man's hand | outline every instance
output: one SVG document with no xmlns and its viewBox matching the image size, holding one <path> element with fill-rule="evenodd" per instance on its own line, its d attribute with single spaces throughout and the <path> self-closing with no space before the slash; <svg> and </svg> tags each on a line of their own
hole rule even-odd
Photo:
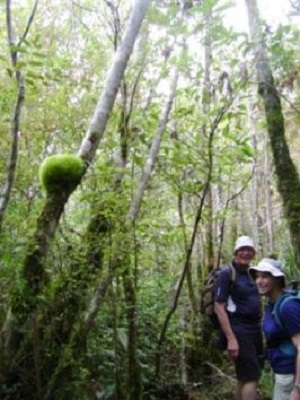
<svg viewBox="0 0 300 400">
<path fill-rule="evenodd" d="M 239 345 L 237 340 L 235 336 L 234 336 L 228 340 L 228 344 L 227 349 L 228 355 L 231 361 L 235 361 L 239 354 Z"/>
</svg>

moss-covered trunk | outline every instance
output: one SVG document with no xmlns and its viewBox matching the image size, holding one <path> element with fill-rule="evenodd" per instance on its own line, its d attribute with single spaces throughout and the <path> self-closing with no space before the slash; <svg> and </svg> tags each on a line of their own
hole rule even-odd
<svg viewBox="0 0 300 400">
<path fill-rule="evenodd" d="M 41 378 L 38 372 L 41 348 L 40 344 L 40 333 L 39 324 L 45 304 L 42 291 L 49 279 L 45 267 L 45 258 L 52 240 L 69 193 L 62 193 L 47 197 L 43 210 L 37 221 L 36 231 L 29 244 L 23 265 L 23 278 L 13 290 L 10 299 L 10 311 L 1 332 L 0 384 L 0 398 L 6 398 L 7 393 L 12 393 L 13 398 L 25 398 L 30 395 L 32 389 L 35 394 Z"/>
<path fill-rule="evenodd" d="M 296 262 L 300 264 L 300 184 L 299 175 L 295 165 L 292 160 L 287 142 L 285 136 L 284 121 L 280 99 L 276 90 L 272 77 L 270 75 L 270 80 L 264 84 L 260 83 L 259 91 L 264 100 L 267 123 L 277 179 L 277 186 L 283 202 L 284 214 L 287 220 L 288 224 Z"/>
<path fill-rule="evenodd" d="M 138 358 L 137 343 L 138 336 L 137 325 L 136 292 L 134 275 L 130 266 L 130 259 L 128 259 L 123 266 L 123 272 L 122 276 L 123 278 L 124 292 L 126 303 L 126 310 L 128 329 L 127 327 L 128 345 L 128 360 L 126 390 L 126 396 L 127 400 L 138 400 L 142 398 L 142 383 L 140 366 Z"/>
<path fill-rule="evenodd" d="M 248 11 L 251 39 L 255 45 L 255 51 L 258 86 L 259 93 L 263 100 L 266 116 L 268 133 L 270 140 L 277 179 L 277 186 L 283 202 L 284 214 L 288 224 L 296 262 L 300 264 L 300 182 L 298 172 L 290 154 L 289 147 L 287 143 L 285 135 L 284 120 L 280 98 L 276 89 L 271 69 L 266 54 L 266 49 L 263 40 L 263 36 L 259 22 L 259 18 L 257 4 L 256 0 L 246 0 Z"/>
<path fill-rule="evenodd" d="M 45 261 L 65 206 L 71 194 L 80 182 L 86 170 L 93 160 L 104 133 L 109 115 L 112 109 L 128 62 L 143 19 L 151 0 L 137 0 L 134 4 L 119 48 L 116 53 L 112 66 L 109 71 L 100 97 L 86 134 L 78 151 L 78 158 L 86 163 L 82 171 L 79 167 L 79 179 L 74 182 L 69 182 L 70 172 L 64 169 L 65 164 L 54 167 L 58 172 L 51 186 L 46 187 L 48 195 L 42 212 L 37 221 L 36 231 L 29 240 L 29 246 L 23 263 L 22 280 L 18 281 L 11 294 L 11 307 L 1 332 L 0 343 L 0 399 L 41 399 L 44 381 L 58 382 L 50 376 L 42 375 L 45 370 L 51 375 L 52 371 L 60 370 L 60 366 L 64 362 L 65 351 L 60 358 L 59 351 L 57 360 L 51 356 L 49 361 L 48 354 L 54 349 L 46 348 L 45 343 L 52 343 L 51 337 L 56 328 L 43 325 L 51 305 L 47 304 L 49 300 L 44 290 L 50 281 L 45 266 Z M 68 305 L 75 308 L 67 325 L 66 335 L 61 342 L 66 343 L 72 335 L 73 318 L 81 307 L 81 300 L 76 295 L 76 284 L 83 281 L 82 269 L 73 281 L 74 276 L 69 277 L 72 287 Z M 99 261 L 100 254 L 91 249 L 89 257 L 92 270 Z M 44 173 L 43 177 L 47 180 L 53 174 Z M 65 182 L 71 185 L 65 190 Z M 44 342 L 47 334 L 51 338 Z M 79 304 L 71 301 L 79 299 Z M 63 169 L 67 173 L 62 177 Z M 59 321 L 57 329 L 62 327 Z M 74 161 L 74 156 L 69 161 Z"/>
</svg>

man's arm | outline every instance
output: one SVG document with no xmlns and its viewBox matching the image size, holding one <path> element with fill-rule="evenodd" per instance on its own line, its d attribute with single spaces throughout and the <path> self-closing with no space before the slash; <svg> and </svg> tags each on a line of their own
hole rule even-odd
<svg viewBox="0 0 300 400">
<path fill-rule="evenodd" d="M 292 341 L 297 350 L 297 354 L 295 360 L 295 377 L 294 381 L 295 385 L 293 390 L 291 393 L 290 400 L 300 400 L 300 333 L 299 333 L 292 336 Z"/>
<path fill-rule="evenodd" d="M 227 303 L 223 303 L 215 301 L 214 304 L 214 310 L 217 316 L 222 330 L 227 339 L 227 349 L 229 357 L 233 360 L 237 358 L 239 353 L 239 347 L 238 342 L 234 333 L 232 330 L 226 308 L 227 307 Z"/>
</svg>

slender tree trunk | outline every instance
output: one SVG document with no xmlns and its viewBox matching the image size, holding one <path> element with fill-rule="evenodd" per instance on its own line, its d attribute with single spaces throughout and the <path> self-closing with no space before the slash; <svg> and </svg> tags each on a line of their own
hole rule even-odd
<svg viewBox="0 0 300 400">
<path fill-rule="evenodd" d="M 182 334 L 181 338 L 180 351 L 180 366 L 181 378 L 181 382 L 184 387 L 186 387 L 188 383 L 188 367 L 186 357 L 187 346 L 186 339 L 186 335 L 188 332 L 188 328 L 186 318 L 187 318 L 186 313 L 186 309 L 183 309 L 180 318 L 180 330 Z"/>
<path fill-rule="evenodd" d="M 142 398 L 142 383 L 140 367 L 137 351 L 138 346 L 137 343 L 138 339 L 137 322 L 136 297 L 136 291 L 135 280 L 131 266 L 130 254 L 128 253 L 126 258 L 123 259 L 122 274 L 124 293 L 126 304 L 126 310 L 128 326 L 127 330 L 128 342 L 128 356 L 127 371 L 126 394 L 126 400 L 138 400 Z"/>
<path fill-rule="evenodd" d="M 137 354 L 137 348 L 136 295 L 135 278 L 128 257 L 129 253 L 122 258 L 114 259 L 111 267 L 105 270 L 99 282 L 94 296 L 91 302 L 82 324 L 72 337 L 70 347 L 75 351 L 79 348 L 84 349 L 82 342 L 86 341 L 88 333 L 94 325 L 99 308 L 102 303 L 113 278 L 116 269 L 118 265 L 122 265 L 122 277 L 127 310 L 128 332 L 128 357 L 127 388 L 126 395 L 129 400 L 135 400 L 140 398 L 142 394 L 142 385 L 139 361 Z M 136 195 L 131 204 L 130 210 L 125 219 L 134 225 L 138 217 L 144 193 L 148 186 L 152 170 L 157 158 L 162 137 L 166 127 L 175 94 L 178 75 L 176 71 L 172 84 L 172 88 L 156 134 L 153 140 L 148 159 L 146 163 Z M 47 394 L 45 399 L 50 400 L 58 383 L 68 371 L 72 362 L 71 358 L 67 360 L 62 358 L 63 362 L 58 366 L 49 383 Z M 123 158 L 122 165 L 125 166 L 127 158 L 127 151 L 122 151 Z M 77 361 L 83 356 L 82 351 L 77 351 L 74 357 Z M 118 189 L 122 174 L 117 177 L 114 188 Z M 128 232 L 124 225 L 123 239 L 128 241 Z M 126 146 L 126 142 L 122 139 L 121 144 L 124 150 Z M 124 140 L 124 130 L 125 126 L 122 125 L 121 134 Z M 127 251 L 131 248 L 129 243 L 126 247 Z M 68 346 L 63 350 L 68 352 Z"/>
<path fill-rule="evenodd" d="M 210 10 L 204 14 L 205 27 L 204 48 L 204 80 L 203 99 L 202 104 L 203 114 L 208 116 L 210 111 L 211 103 L 211 85 L 210 72 L 212 60 L 211 33 L 212 26 L 211 25 L 212 11 Z M 212 268 L 215 264 L 214 255 L 214 243 L 213 236 L 214 238 L 213 225 L 213 216 L 214 212 L 213 207 L 213 195 L 212 186 L 213 185 L 209 184 L 207 195 L 207 202 L 206 206 L 208 213 L 208 221 L 205 228 L 206 232 L 206 252 L 207 265 L 212 265 Z M 207 129 L 207 123 L 202 127 L 204 135 Z"/>
<path fill-rule="evenodd" d="M 128 330 L 128 341 L 129 345 L 128 352 L 128 370 L 127 393 L 127 400 L 137 400 L 141 398 L 142 394 L 140 367 L 137 355 L 137 338 L 136 315 L 136 293 L 135 280 L 130 267 L 130 260 L 127 261 L 123 267 L 123 274 L 124 290 L 127 308 L 127 317 L 129 325 Z M 129 219 L 133 225 L 133 229 L 135 229 L 135 225 L 140 209 L 145 190 L 147 189 L 153 168 L 157 158 L 163 134 L 166 128 L 176 91 L 178 76 L 178 71 L 176 70 L 172 81 L 170 93 L 161 119 L 156 134 L 153 139 L 148 158 L 145 165 L 144 169 L 137 191 L 137 193 L 131 204 L 129 215 Z"/>
<path fill-rule="evenodd" d="M 149 155 L 146 162 L 142 176 L 140 180 L 138 188 L 137 193 L 131 204 L 129 218 L 131 221 L 135 221 L 139 212 L 141 205 L 143 196 L 146 188 L 147 188 L 151 175 L 159 150 L 163 134 L 165 131 L 174 99 L 175 96 L 178 78 L 178 71 L 176 70 L 171 84 L 171 88 L 169 96 L 161 119 L 158 127 L 157 132 L 152 142 Z"/>
<path fill-rule="evenodd" d="M 161 358 L 162 356 L 161 351 L 165 338 L 169 323 L 172 317 L 176 310 L 183 285 L 186 278 L 186 275 L 190 265 L 190 261 L 195 243 L 198 231 L 198 227 L 202 217 L 202 213 L 208 190 L 209 185 L 211 181 L 213 164 L 213 149 L 212 145 L 215 132 L 223 116 L 225 111 L 222 109 L 217 116 L 216 116 L 209 134 L 208 147 L 208 169 L 206 182 L 205 182 L 200 201 L 195 218 L 192 235 L 191 236 L 188 247 L 185 260 L 181 274 L 174 297 L 173 303 L 170 308 L 167 314 L 162 327 L 157 347 L 156 355 L 155 376 L 157 382 L 160 378 L 161 362 Z"/>
<path fill-rule="evenodd" d="M 192 308 L 194 316 L 197 315 L 198 311 L 197 301 L 193 286 L 192 267 L 192 263 L 191 262 L 187 271 L 187 277 L 186 275 L 188 291 L 190 304 Z M 178 211 L 180 224 L 182 228 L 183 233 L 184 245 L 185 253 L 187 253 L 188 249 L 188 244 L 186 230 L 186 226 L 184 216 L 184 197 L 182 193 L 183 192 L 179 192 L 178 197 Z"/>
<path fill-rule="evenodd" d="M 123 78 L 126 67 L 133 49 L 134 44 L 144 17 L 151 0 L 136 0 L 133 7 L 130 18 L 127 24 L 125 32 L 121 44 L 116 52 L 113 64 L 107 75 L 106 82 L 101 96 L 99 100 L 90 123 L 90 125 L 85 137 L 77 153 L 85 160 L 87 167 L 93 159 L 106 127 L 108 117 L 113 107 L 117 92 Z"/>
<path fill-rule="evenodd" d="M 300 182 L 298 173 L 291 157 L 288 145 L 285 137 L 284 120 L 280 98 L 275 86 L 274 80 L 266 54 L 266 48 L 263 41 L 262 29 L 259 23 L 258 9 L 256 0 L 246 0 L 249 21 L 250 37 L 254 45 L 254 54 L 255 54 L 259 93 L 263 100 L 264 104 L 267 126 L 273 157 L 277 179 L 277 184 L 278 190 L 282 198 L 284 212 L 289 228 L 296 264 L 300 263 Z"/>
<path fill-rule="evenodd" d="M 268 150 L 269 145 L 267 135 L 266 133 L 264 136 L 264 168 L 265 190 L 265 197 L 266 209 L 265 216 L 266 226 L 267 248 L 267 253 L 273 253 L 275 249 L 274 223 L 273 220 L 273 208 L 272 189 L 271 187 L 272 181 L 271 162 Z"/>
<path fill-rule="evenodd" d="M 20 126 L 20 123 L 22 108 L 25 98 L 25 82 L 23 74 L 21 70 L 17 69 L 18 55 L 19 55 L 18 50 L 10 48 L 11 63 L 14 70 L 16 68 L 16 78 L 18 90 L 17 91 L 17 98 L 11 124 L 11 149 L 8 163 L 6 179 L 5 182 L 0 191 L 0 230 L 1 232 L 4 216 L 9 202 L 12 186 L 13 186 L 18 156 L 18 142 Z M 28 33 L 36 12 L 38 4 L 38 0 L 35 1 L 32 11 L 23 34 L 17 44 L 13 31 L 12 25 L 11 4 L 11 0 L 6 0 L 6 16 L 7 26 L 8 46 L 14 46 L 21 47 L 23 40 L 26 39 Z"/>
<path fill-rule="evenodd" d="M 139 362 L 137 354 L 137 343 L 138 335 L 136 305 L 136 270 L 132 270 L 129 255 L 130 243 L 120 262 L 122 266 L 122 280 L 126 305 L 127 328 L 128 344 L 127 354 L 126 385 L 126 397 L 129 399 L 139 399 L 142 395 L 142 379 Z M 146 35 L 141 35 L 137 44 L 138 48 L 133 57 L 133 61 L 136 66 L 137 73 L 132 88 L 129 88 L 125 78 L 123 79 L 121 87 L 122 101 L 122 110 L 120 115 L 118 132 L 120 136 L 120 148 L 118 156 L 115 160 L 117 164 L 118 173 L 112 186 L 116 195 L 122 194 L 122 181 L 124 177 L 128 161 L 130 144 L 133 139 L 130 125 L 132 113 L 134 106 L 134 101 L 145 62 L 145 53 L 142 48 L 147 38 L 147 30 Z M 120 374 L 117 371 L 115 377 L 116 390 L 117 396 L 121 396 L 122 387 Z M 123 242 L 128 241 L 129 229 L 127 230 L 124 225 Z M 118 343 L 115 343 L 115 355 L 116 359 L 120 358 Z M 115 10 L 114 19 L 118 19 L 117 9 Z M 114 25 L 117 25 L 119 21 L 115 21 Z M 99 210 L 101 215 L 102 210 Z M 111 277 L 114 277 L 112 272 Z M 92 326 L 90 321 L 89 326 Z"/>
<path fill-rule="evenodd" d="M 252 138 L 252 146 L 254 153 L 254 169 L 253 176 L 251 182 L 251 193 L 250 191 L 252 210 L 252 236 L 257 244 L 259 242 L 259 234 L 260 230 L 259 223 L 259 209 L 258 205 L 259 201 L 258 182 L 258 176 L 259 170 L 257 160 L 257 116 L 256 107 L 253 98 L 256 93 L 251 85 L 249 85 L 248 90 L 248 111 L 249 125 Z"/>
<path fill-rule="evenodd" d="M 225 224 L 225 218 L 219 219 L 216 221 L 214 230 L 216 234 L 217 251 L 216 258 L 216 266 L 219 267 L 222 260 L 222 248 L 224 236 Z M 224 209 L 223 199 L 223 195 L 222 186 L 218 184 L 217 184 L 215 189 L 214 192 L 214 205 L 216 212 L 217 213 L 223 209 Z M 226 209 L 225 212 L 227 211 Z"/>
</svg>

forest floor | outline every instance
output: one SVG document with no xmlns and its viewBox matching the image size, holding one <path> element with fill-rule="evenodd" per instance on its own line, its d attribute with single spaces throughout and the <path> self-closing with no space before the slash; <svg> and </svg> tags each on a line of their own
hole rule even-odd
<svg viewBox="0 0 300 400">
<path fill-rule="evenodd" d="M 234 395 L 235 385 L 236 381 L 233 375 L 221 372 L 217 370 L 215 375 L 211 377 L 211 380 L 198 387 L 193 387 L 189 392 L 187 398 L 189 400 L 234 400 Z M 272 376 L 270 371 L 267 368 L 263 373 L 261 380 L 259 384 L 257 400 L 272 400 Z"/>
<path fill-rule="evenodd" d="M 236 381 L 234 372 L 234 368 L 232 364 L 226 363 L 220 368 L 213 364 L 207 363 L 211 373 L 201 382 L 195 382 L 187 387 L 184 390 L 180 384 L 167 384 L 163 389 L 158 396 L 154 396 L 153 399 L 158 400 L 165 400 L 169 399 L 176 400 L 234 400 L 234 396 Z M 272 400 L 272 393 L 273 381 L 272 374 L 268 365 L 264 369 L 258 388 L 257 400 Z M 151 395 L 148 399 L 152 399 Z"/>
</svg>

